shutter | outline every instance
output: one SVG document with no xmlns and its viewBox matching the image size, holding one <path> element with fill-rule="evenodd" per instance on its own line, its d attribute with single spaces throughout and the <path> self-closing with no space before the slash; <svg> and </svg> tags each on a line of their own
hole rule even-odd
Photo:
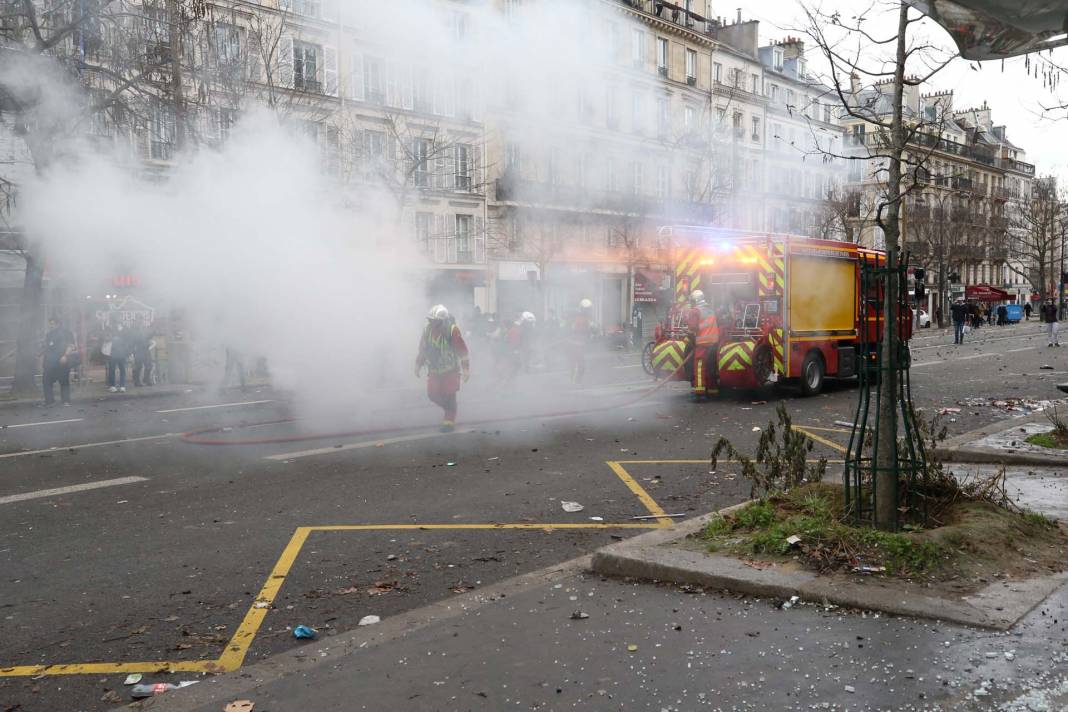
<svg viewBox="0 0 1068 712">
<path fill-rule="evenodd" d="M 449 149 L 445 151 L 444 160 L 444 188 L 451 191 L 456 189 L 456 169 L 457 167 L 456 154 L 459 145 L 454 143 Z"/>
<path fill-rule="evenodd" d="M 473 143 L 470 147 L 470 180 L 472 192 L 481 193 L 482 191 L 483 174 L 482 157 L 482 146 Z"/>
<path fill-rule="evenodd" d="M 276 61 L 277 70 L 275 73 L 279 86 L 283 88 L 293 88 L 294 72 L 293 62 L 294 56 L 294 50 L 293 37 L 284 33 L 279 39 Z"/>
<path fill-rule="evenodd" d="M 446 222 L 447 216 L 443 215 L 435 215 L 435 230 L 432 236 L 432 249 L 433 261 L 439 263 L 445 263 L 447 247 L 446 243 L 448 239 L 446 229 Z"/>
<path fill-rule="evenodd" d="M 398 73 L 396 63 L 387 59 L 382 64 L 382 70 L 384 74 L 385 82 L 385 101 L 387 106 L 394 107 L 399 107 L 400 104 L 398 90 Z"/>
<path fill-rule="evenodd" d="M 414 95 L 413 68 L 411 64 L 405 63 L 401 68 L 400 76 L 401 88 L 401 105 L 404 109 L 411 110 L 414 108 Z"/>
<path fill-rule="evenodd" d="M 350 98 L 354 100 L 361 101 L 365 101 L 365 83 L 363 61 L 363 55 L 357 51 L 354 51 L 350 58 Z"/>
<path fill-rule="evenodd" d="M 433 161 L 433 174 L 431 184 L 434 189 L 447 189 L 449 186 L 449 167 L 448 156 L 449 150 L 440 146 L 435 146 L 434 150 L 436 154 Z"/>
<path fill-rule="evenodd" d="M 473 244 L 472 248 L 473 254 L 473 263 L 485 263 L 485 249 L 486 239 L 484 218 L 480 216 L 475 216 L 475 227 L 474 234 L 472 238 Z"/>
<path fill-rule="evenodd" d="M 324 46 L 324 93 L 330 96 L 338 96 L 338 53 L 336 47 Z"/>
</svg>

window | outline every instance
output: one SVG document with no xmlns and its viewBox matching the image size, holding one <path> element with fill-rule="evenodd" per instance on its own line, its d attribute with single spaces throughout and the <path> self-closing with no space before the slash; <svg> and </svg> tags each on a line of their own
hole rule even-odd
<svg viewBox="0 0 1068 712">
<path fill-rule="evenodd" d="M 471 150 L 469 146 L 463 143 L 454 145 L 454 156 L 455 186 L 457 190 L 470 190 L 472 187 L 472 177 Z"/>
<path fill-rule="evenodd" d="M 697 51 L 690 49 L 686 49 L 686 74 L 687 82 L 691 84 L 696 83 L 697 71 Z"/>
<path fill-rule="evenodd" d="M 151 119 L 151 141 L 150 154 L 152 159 L 159 160 L 169 160 L 172 156 L 175 139 L 176 126 L 174 109 L 171 105 L 156 101 L 152 106 Z"/>
<path fill-rule="evenodd" d="M 519 173 L 521 166 L 521 148 L 516 142 L 508 142 L 505 147 L 505 163 L 506 169 Z"/>
<path fill-rule="evenodd" d="M 287 8 L 294 13 L 302 16 L 317 18 L 321 16 L 321 5 L 319 0 L 283 0 L 282 5 L 283 9 Z"/>
<path fill-rule="evenodd" d="M 587 154 L 580 154 L 577 159 L 576 166 L 576 185 L 580 188 L 586 188 L 589 170 L 589 166 L 591 165 L 591 157 Z"/>
<path fill-rule="evenodd" d="M 323 89 L 318 77 L 318 60 L 321 50 L 318 46 L 301 42 L 293 42 L 293 85 L 295 89 L 318 93 Z"/>
<path fill-rule="evenodd" d="M 369 102 L 381 104 L 385 102 L 385 95 L 383 71 L 383 65 L 382 60 L 372 57 L 364 57 L 364 80 L 366 97 Z"/>
<path fill-rule="evenodd" d="M 776 71 L 782 71 L 784 64 L 784 51 L 780 46 L 773 49 L 773 66 Z"/>
<path fill-rule="evenodd" d="M 556 147 L 550 147 L 547 152 L 546 157 L 546 180 L 549 185 L 557 185 L 559 181 L 559 149 Z"/>
<path fill-rule="evenodd" d="M 220 141 L 224 141 L 228 138 L 235 119 L 235 109 L 220 108 L 215 111 L 214 117 L 216 138 Z"/>
<path fill-rule="evenodd" d="M 670 134 L 670 106 L 668 97 L 657 97 L 657 133 L 660 138 L 667 138 Z"/>
<path fill-rule="evenodd" d="M 238 28 L 230 24 L 220 23 L 214 26 L 214 48 L 218 65 L 223 66 L 230 66 L 240 62 L 241 52 L 241 36 Z"/>
<path fill-rule="evenodd" d="M 752 140 L 757 143 L 761 138 L 760 134 L 761 124 L 761 119 L 755 116 L 751 118 L 752 124 Z"/>
<path fill-rule="evenodd" d="M 751 74 L 750 81 L 751 86 L 750 91 L 754 94 L 759 94 L 759 90 L 760 82 L 759 75 L 755 74 Z"/>
<path fill-rule="evenodd" d="M 455 217 L 456 261 L 465 263 L 473 261 L 472 247 L 473 215 L 457 214 Z"/>
<path fill-rule="evenodd" d="M 607 191 L 612 192 L 617 191 L 617 178 L 615 168 L 615 162 L 613 158 L 608 158 L 605 163 L 606 175 L 605 187 Z"/>
<path fill-rule="evenodd" d="M 772 101 L 777 101 L 778 98 L 779 88 L 776 84 L 770 84 L 769 89 L 769 96 Z"/>
<path fill-rule="evenodd" d="M 823 121 L 826 123 L 833 123 L 832 112 L 832 108 L 831 104 L 825 104 L 823 108 Z"/>
<path fill-rule="evenodd" d="M 799 78 L 805 78 L 807 75 L 807 69 L 806 60 L 802 57 L 798 57 L 796 61 L 797 75 L 798 73 Z"/>
<path fill-rule="evenodd" d="M 670 179 L 671 175 L 669 166 L 665 165 L 659 165 L 657 172 L 657 177 L 656 196 L 660 199 L 666 199 L 670 197 Z"/>
<path fill-rule="evenodd" d="M 606 126 L 609 128 L 616 128 L 618 124 L 617 102 L 616 97 L 616 91 L 614 87 L 606 87 Z"/>
<path fill-rule="evenodd" d="M 412 148 L 413 172 L 413 179 L 415 187 L 426 188 L 430 187 L 430 175 L 428 161 L 432 148 L 430 139 L 418 138 L 414 140 Z"/>
<path fill-rule="evenodd" d="M 717 83 L 722 83 L 722 65 L 719 63 L 714 63 L 713 67 L 714 77 L 714 81 Z"/>
<path fill-rule="evenodd" d="M 645 105 L 643 96 L 640 91 L 636 91 L 632 94 L 631 111 L 631 118 L 632 130 L 636 133 L 643 133 L 645 130 Z"/>
<path fill-rule="evenodd" d="M 423 113 L 431 113 L 433 108 L 433 97 L 430 79 L 430 73 L 423 67 L 416 67 L 413 73 L 413 98 L 415 111 Z"/>
<path fill-rule="evenodd" d="M 640 161 L 634 161 L 631 165 L 631 184 L 630 188 L 633 195 L 640 195 L 643 193 L 644 173 L 643 166 Z"/>
<path fill-rule="evenodd" d="M 428 254 L 430 250 L 430 240 L 431 226 L 434 214 L 426 212 L 417 212 L 415 215 L 415 240 L 421 254 Z"/>
<path fill-rule="evenodd" d="M 791 89 L 787 89 L 786 96 L 786 102 L 788 107 L 795 107 L 795 92 Z"/>
<path fill-rule="evenodd" d="M 692 131 L 696 128 L 696 109 L 692 106 L 688 105 L 684 107 L 684 127 L 687 132 Z"/>
<path fill-rule="evenodd" d="M 641 29 L 632 29 L 632 61 L 635 67 L 641 68 L 644 63 L 645 32 Z"/>
<path fill-rule="evenodd" d="M 669 41 L 665 38 L 657 38 L 657 64 L 658 72 L 663 76 L 668 76 L 669 56 Z"/>
<path fill-rule="evenodd" d="M 328 175 L 336 177 L 340 174 L 340 130 L 335 126 L 326 126 L 325 141 L 322 147 L 322 165 L 324 172 Z"/>
</svg>

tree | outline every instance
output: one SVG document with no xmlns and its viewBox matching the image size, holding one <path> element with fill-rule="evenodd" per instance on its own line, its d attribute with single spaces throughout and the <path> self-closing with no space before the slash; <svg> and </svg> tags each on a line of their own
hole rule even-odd
<svg viewBox="0 0 1068 712">
<path fill-rule="evenodd" d="M 849 160 L 875 161 L 876 174 L 885 182 L 876 207 L 876 222 L 884 235 L 887 266 L 898 266 L 901 255 L 901 209 L 904 200 L 928 168 L 930 154 L 938 144 L 947 107 L 933 106 L 934 112 L 906 112 L 905 88 L 922 86 L 946 66 L 951 58 L 930 44 L 912 41 L 909 28 L 920 19 L 910 16 L 908 5 L 902 1 L 889 4 L 896 16 L 896 33 L 879 37 L 868 30 L 869 13 L 863 12 L 849 18 L 804 5 L 809 25 L 802 30 L 813 39 L 828 67 L 827 79 L 839 101 L 843 116 L 857 120 L 875 131 L 871 139 L 858 131 L 868 155 L 840 157 Z M 905 357 L 897 330 L 900 297 L 896 280 L 888 278 L 883 294 L 881 352 L 884 363 L 878 384 L 878 449 L 872 469 L 875 499 L 874 524 L 880 528 L 893 529 L 898 526 L 900 485 L 898 477 L 899 381 L 894 361 Z M 860 92 L 861 76 L 875 81 L 873 90 Z M 885 56 L 882 50 L 893 47 L 893 55 Z"/>
<path fill-rule="evenodd" d="M 1060 279 L 1058 263 L 1062 264 L 1065 240 L 1068 235 L 1068 199 L 1058 187 L 1056 177 L 1049 175 L 1034 180 L 1030 197 L 1019 210 L 1013 213 L 1007 238 L 1010 269 L 1028 279 L 1037 292 L 1050 296 Z"/>
<path fill-rule="evenodd" d="M 948 277 L 951 267 L 960 267 L 977 249 L 982 259 L 982 247 L 974 244 L 972 226 L 982 218 L 961 205 L 969 198 L 967 194 L 954 191 L 919 193 L 907 207 L 908 231 L 905 246 L 913 263 L 923 267 L 937 275 L 937 285 L 940 297 L 939 308 L 942 320 L 949 312 Z"/>
<path fill-rule="evenodd" d="M 820 239 L 831 240 L 843 240 L 849 242 L 855 242 L 855 228 L 854 219 L 859 217 L 861 196 L 858 192 L 844 190 L 836 186 L 832 186 L 825 191 L 824 197 L 818 206 L 813 217 L 812 236 Z"/>
</svg>

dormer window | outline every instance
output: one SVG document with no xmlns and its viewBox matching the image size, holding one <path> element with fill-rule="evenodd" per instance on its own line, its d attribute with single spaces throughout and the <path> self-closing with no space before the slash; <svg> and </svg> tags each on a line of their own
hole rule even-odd
<svg viewBox="0 0 1068 712">
<path fill-rule="evenodd" d="M 784 50 L 780 47 L 776 47 L 773 51 L 773 66 L 776 71 L 782 71 L 784 64 Z"/>
<path fill-rule="evenodd" d="M 807 74 L 806 60 L 802 57 L 797 57 L 797 73 L 799 78 L 805 78 Z"/>
</svg>

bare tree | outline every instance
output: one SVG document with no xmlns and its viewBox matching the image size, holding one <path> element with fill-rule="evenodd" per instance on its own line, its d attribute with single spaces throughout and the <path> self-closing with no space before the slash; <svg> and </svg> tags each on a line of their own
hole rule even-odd
<svg viewBox="0 0 1068 712">
<path fill-rule="evenodd" d="M 849 242 L 855 242 L 855 218 L 859 217 L 861 196 L 855 191 L 848 191 L 833 185 L 825 191 L 824 196 L 817 207 L 813 216 L 812 233 L 814 237 L 827 240 L 843 240 Z"/>
<path fill-rule="evenodd" d="M 1029 280 L 1035 290 L 1047 296 L 1054 292 L 1059 278 L 1057 264 L 1063 257 L 1065 240 L 1068 235 L 1068 199 L 1059 187 L 1056 178 L 1050 174 L 1033 181 L 1031 196 L 1013 216 L 1007 241 L 1009 257 L 1008 265 L 1011 270 Z"/>
<path fill-rule="evenodd" d="M 888 2 L 896 17 L 896 32 L 881 37 L 869 31 L 873 8 L 849 17 L 805 5 L 808 24 L 803 30 L 812 39 L 829 67 L 826 79 L 838 100 L 843 116 L 861 121 L 874 132 L 869 139 L 866 131 L 861 141 L 867 148 L 866 155 L 840 155 L 841 159 L 873 161 L 876 174 L 885 185 L 878 199 L 875 220 L 884 235 L 888 266 L 898 266 L 901 254 L 901 205 L 929 163 L 929 157 L 941 140 L 942 126 L 948 107 L 933 106 L 935 116 L 905 106 L 906 89 L 922 86 L 946 66 L 951 58 L 931 44 L 913 41 L 909 30 L 919 19 L 904 2 Z M 875 483 L 876 526 L 896 529 L 898 522 L 899 481 L 896 476 L 898 456 L 898 375 L 892 367 L 883 369 L 879 384 L 878 436 L 881 446 L 874 465 L 881 474 Z M 897 328 L 900 297 L 896 280 L 890 279 L 884 292 L 882 346 L 883 359 L 904 359 Z M 875 87 L 865 93 L 859 90 L 865 79 Z M 882 52 L 892 48 L 892 56 Z"/>
</svg>

